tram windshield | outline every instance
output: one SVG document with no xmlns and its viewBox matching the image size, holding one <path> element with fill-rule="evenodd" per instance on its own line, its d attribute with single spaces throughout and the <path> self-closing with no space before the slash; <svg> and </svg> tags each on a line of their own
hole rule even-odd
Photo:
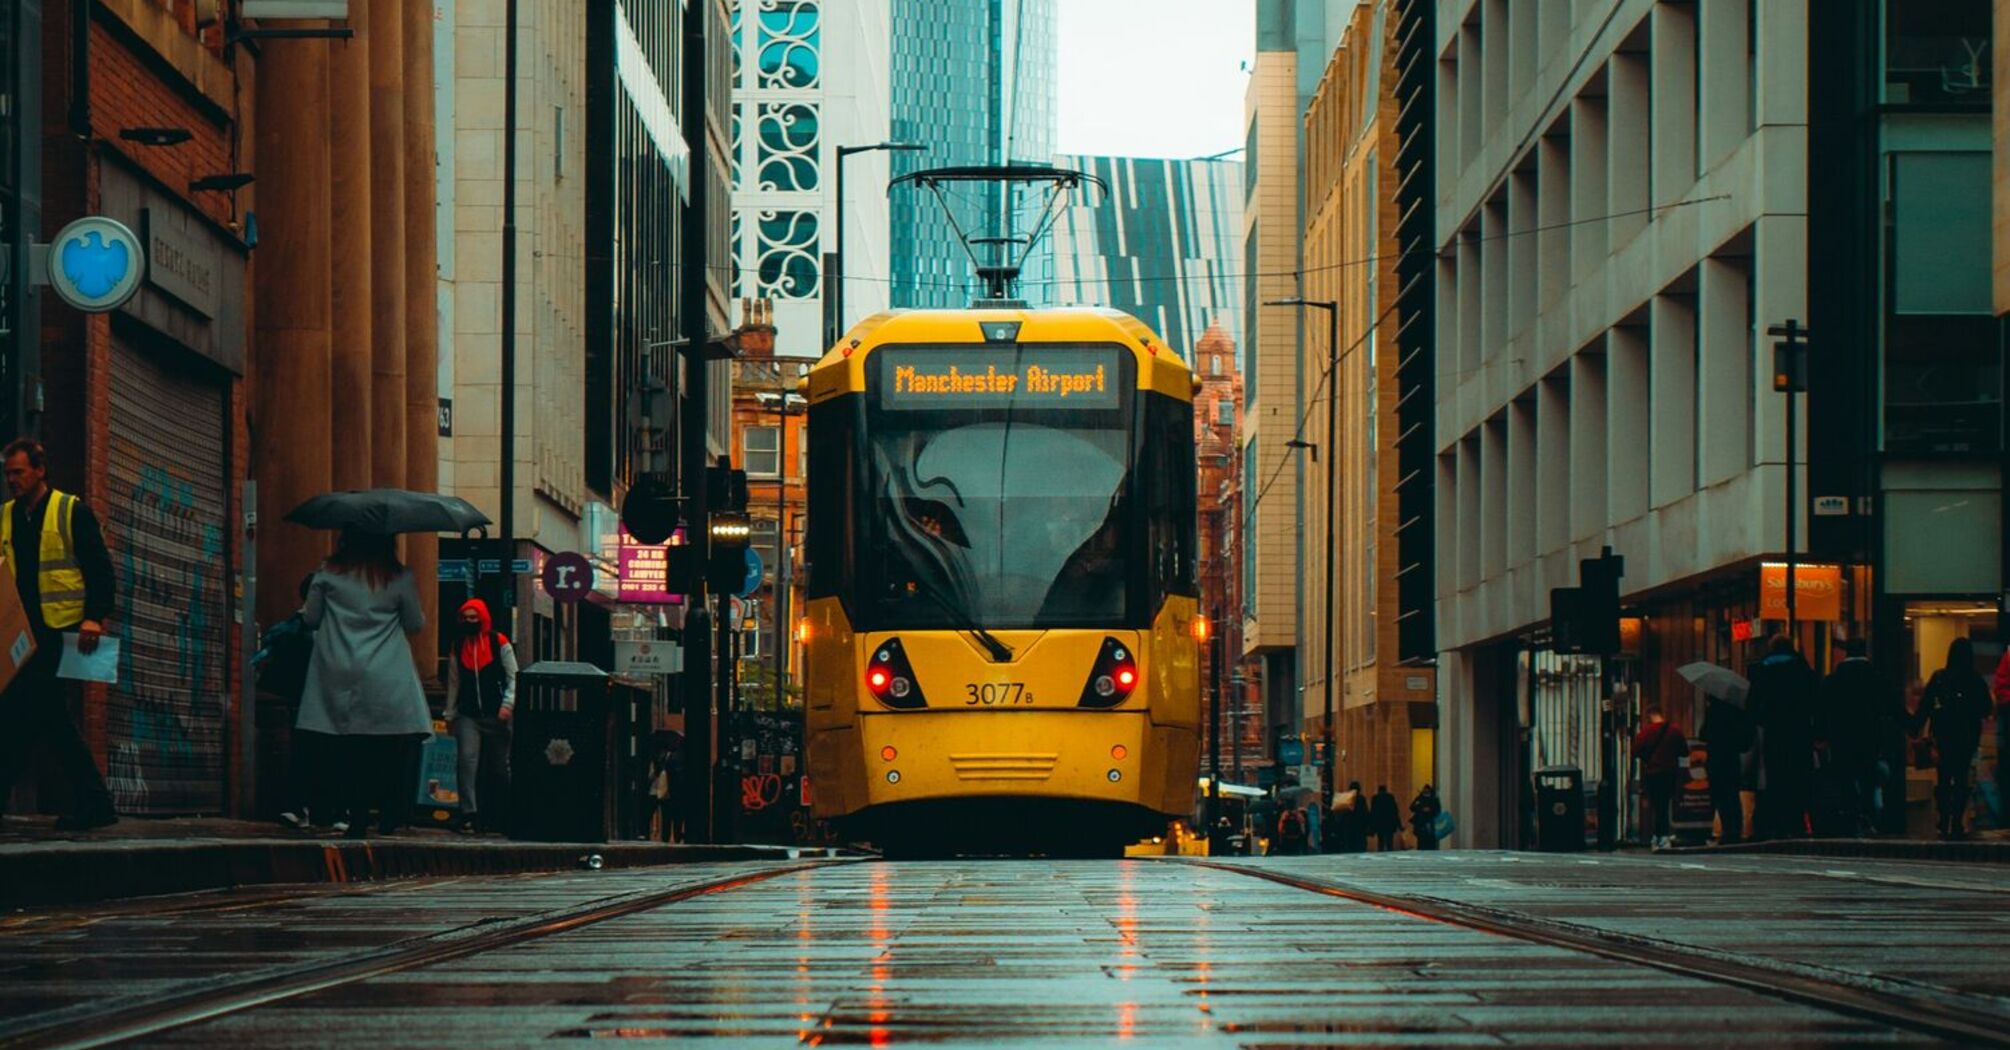
<svg viewBox="0 0 2010 1050">
<path fill-rule="evenodd" d="M 868 398 L 866 438 L 869 522 L 861 523 L 862 559 L 871 569 L 875 621 L 887 627 L 1027 629 L 1067 626 L 1118 626 L 1127 620 L 1132 574 L 1142 568 L 1136 542 L 1127 542 L 1134 458 L 1132 360 L 1121 349 L 1006 345 L 945 348 L 890 348 L 878 353 L 876 393 Z"/>
</svg>

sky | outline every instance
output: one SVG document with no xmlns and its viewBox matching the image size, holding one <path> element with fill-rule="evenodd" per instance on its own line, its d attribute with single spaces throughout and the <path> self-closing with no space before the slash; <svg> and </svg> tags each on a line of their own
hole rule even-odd
<svg viewBox="0 0 2010 1050">
<path fill-rule="evenodd" d="M 1254 58 L 1254 0 L 1058 0 L 1058 48 L 1059 70 L 1058 153 L 1195 158 L 1239 147 L 1245 142 L 1243 110 L 1248 74 L 1242 66 Z"/>
</svg>

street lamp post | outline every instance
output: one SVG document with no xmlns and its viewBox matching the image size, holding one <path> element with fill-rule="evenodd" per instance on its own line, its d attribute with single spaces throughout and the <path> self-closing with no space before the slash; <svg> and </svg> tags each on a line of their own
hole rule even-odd
<svg viewBox="0 0 2010 1050">
<path fill-rule="evenodd" d="M 1320 309 L 1327 313 L 1329 333 L 1328 409 L 1327 413 L 1325 519 L 1326 523 L 1324 596 L 1325 622 L 1322 716 L 1322 740 L 1324 744 L 1325 762 L 1321 769 L 1322 812 L 1330 811 L 1333 798 L 1333 770 L 1337 754 L 1333 727 L 1335 580 L 1336 563 L 1334 510 L 1337 475 L 1337 408 L 1339 383 L 1338 302 L 1293 298 L 1265 302 L 1265 306 L 1289 306 Z"/>
<path fill-rule="evenodd" d="M 835 249 L 825 268 L 825 293 L 833 304 L 825 340 L 826 348 L 835 344 L 845 329 L 844 300 L 844 264 L 845 214 L 844 161 L 854 154 L 878 151 L 926 151 L 926 145 L 889 140 L 867 145 L 850 146 L 840 145 L 836 148 L 835 181 L 835 220 L 836 226 Z"/>
</svg>

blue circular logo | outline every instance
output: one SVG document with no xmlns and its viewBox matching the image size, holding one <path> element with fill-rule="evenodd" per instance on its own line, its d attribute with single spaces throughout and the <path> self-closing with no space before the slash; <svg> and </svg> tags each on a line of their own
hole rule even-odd
<svg viewBox="0 0 2010 1050">
<path fill-rule="evenodd" d="M 145 273 L 144 253 L 138 238 L 121 222 L 102 216 L 87 216 L 65 225 L 48 248 L 47 268 L 50 287 L 69 305 L 85 312 L 105 312 L 124 304 L 135 294 Z"/>
</svg>

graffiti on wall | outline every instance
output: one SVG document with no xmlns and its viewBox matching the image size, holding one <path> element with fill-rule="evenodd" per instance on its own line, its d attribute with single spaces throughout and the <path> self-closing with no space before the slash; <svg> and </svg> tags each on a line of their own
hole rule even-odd
<svg viewBox="0 0 2010 1050">
<path fill-rule="evenodd" d="M 224 726 L 227 718 L 225 549 L 220 491 L 204 493 L 186 469 L 157 461 L 160 450 L 141 449 L 133 441 L 115 438 L 110 542 L 114 550 L 118 604 L 113 627 L 121 642 L 119 683 L 112 689 L 108 724 L 114 741 L 113 791 L 120 808 L 131 812 L 213 812 L 221 807 Z"/>
</svg>

